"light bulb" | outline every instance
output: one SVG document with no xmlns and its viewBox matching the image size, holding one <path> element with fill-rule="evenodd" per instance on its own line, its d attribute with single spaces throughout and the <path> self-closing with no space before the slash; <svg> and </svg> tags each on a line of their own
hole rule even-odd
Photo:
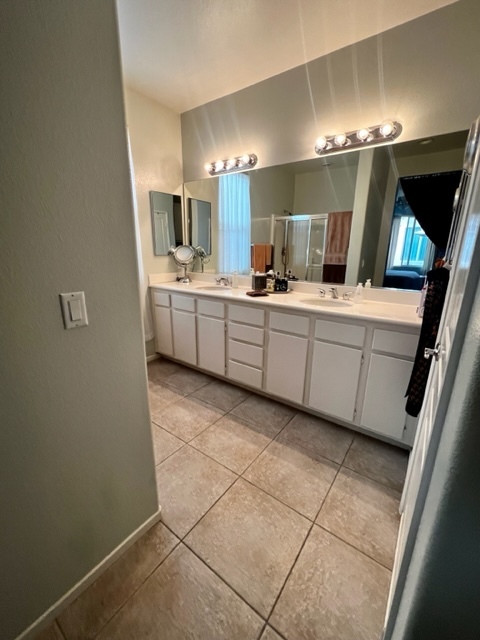
<svg viewBox="0 0 480 640">
<path fill-rule="evenodd" d="M 250 160 L 250 156 L 247 154 L 245 154 L 240 158 L 243 164 L 249 164 Z"/>
<path fill-rule="evenodd" d="M 370 134 L 370 133 L 369 129 L 365 128 L 361 128 L 363 129 L 358 130 L 356 134 L 357 138 L 361 141 L 365 141 L 369 138 Z"/>
<path fill-rule="evenodd" d="M 236 159 L 232 158 L 234 159 L 228 159 L 226 162 L 226 168 L 230 170 L 231 169 L 233 169 L 236 165 Z"/>
<path fill-rule="evenodd" d="M 214 167 L 213 167 L 212 163 L 209 162 L 205 164 L 204 167 L 207 172 L 211 172 L 212 171 Z"/>
<path fill-rule="evenodd" d="M 321 136 L 319 137 L 318 137 L 315 143 L 316 148 L 320 150 L 323 150 L 327 148 L 328 142 L 326 138 L 327 137 Z"/>
<path fill-rule="evenodd" d="M 334 140 L 336 145 L 339 146 L 343 146 L 346 144 L 347 140 L 347 136 L 343 133 L 336 135 Z"/>
<path fill-rule="evenodd" d="M 385 121 L 385 122 L 381 124 L 379 131 L 382 136 L 384 137 L 388 137 L 392 135 L 395 132 L 396 128 L 393 122 L 391 121 Z"/>
<path fill-rule="evenodd" d="M 224 169 L 224 161 L 217 160 L 214 164 L 215 170 L 216 172 L 220 171 Z"/>
</svg>

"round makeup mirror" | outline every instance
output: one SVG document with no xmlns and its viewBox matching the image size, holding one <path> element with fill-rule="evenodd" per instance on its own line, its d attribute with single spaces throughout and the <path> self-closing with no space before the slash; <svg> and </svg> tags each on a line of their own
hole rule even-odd
<svg viewBox="0 0 480 640">
<path fill-rule="evenodd" d="M 183 275 L 178 280 L 182 283 L 190 283 L 191 281 L 187 273 L 187 269 L 193 262 L 196 256 L 195 250 L 192 246 L 186 245 L 181 245 L 177 247 L 170 249 L 169 254 L 172 255 L 175 262 L 178 266 L 183 268 Z"/>
</svg>

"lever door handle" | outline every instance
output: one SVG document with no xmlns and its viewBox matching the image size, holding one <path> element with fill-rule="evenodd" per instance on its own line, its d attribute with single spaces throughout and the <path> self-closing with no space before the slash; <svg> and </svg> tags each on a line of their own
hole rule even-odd
<svg viewBox="0 0 480 640">
<path fill-rule="evenodd" d="M 429 358 L 433 356 L 434 357 L 436 361 L 438 361 L 441 354 L 441 347 L 440 343 L 438 344 L 437 344 L 435 348 L 425 348 L 424 351 L 424 358 L 428 360 Z"/>
</svg>

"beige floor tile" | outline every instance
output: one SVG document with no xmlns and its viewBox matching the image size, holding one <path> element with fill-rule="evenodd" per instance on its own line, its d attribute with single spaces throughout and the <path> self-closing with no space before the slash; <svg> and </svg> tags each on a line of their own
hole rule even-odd
<svg viewBox="0 0 480 640">
<path fill-rule="evenodd" d="M 271 441 L 273 437 L 270 429 L 265 429 L 259 426 L 252 425 L 232 415 L 227 415 L 204 431 L 189 443 L 194 447 L 208 455 L 240 475 L 248 466 Z"/>
<path fill-rule="evenodd" d="M 235 474 L 200 452 L 189 446 L 185 446 L 156 467 L 157 482 L 159 501 L 162 508 L 162 520 L 178 535 L 182 537 L 188 532 L 237 478 Z"/>
<path fill-rule="evenodd" d="M 278 440 L 285 440 L 289 442 L 300 446 L 318 455 L 322 456 L 340 464 L 343 460 L 352 442 L 354 436 L 353 432 L 348 429 L 338 426 L 326 420 L 304 413 L 299 413 L 287 426 L 280 436 Z"/>
<path fill-rule="evenodd" d="M 64 640 L 64 637 L 60 631 L 58 627 L 56 622 L 52 623 L 52 624 L 35 636 L 35 640 Z"/>
<path fill-rule="evenodd" d="M 224 412 L 195 398 L 188 397 L 182 399 L 166 408 L 162 411 L 155 414 L 152 419 L 155 423 L 186 442 L 189 441 L 223 416 Z"/>
<path fill-rule="evenodd" d="M 298 514 L 254 486 L 240 479 L 217 503 L 189 534 L 184 541 L 215 571 L 264 617 L 269 613 L 310 527 L 310 522 Z"/>
<path fill-rule="evenodd" d="M 251 395 L 248 391 L 229 383 L 218 380 L 214 381 L 198 390 L 193 395 L 198 398 L 219 408 L 227 412 L 231 410 L 246 399 Z"/>
<path fill-rule="evenodd" d="M 339 468 L 336 463 L 287 442 L 274 441 L 263 452 L 246 472 L 244 477 L 257 486 L 307 517 L 314 520 L 331 485 Z"/>
<path fill-rule="evenodd" d="M 191 394 L 212 381 L 211 377 L 205 374 L 186 367 L 182 367 L 177 371 L 163 380 L 164 383 L 178 390 L 186 395 Z"/>
<path fill-rule="evenodd" d="M 59 616 L 59 622 L 68 640 L 88 640 L 94 637 L 114 615 L 174 548 L 178 540 L 161 522 L 154 526 L 108 569 Z"/>
<path fill-rule="evenodd" d="M 400 518 L 398 511 L 400 494 L 378 483 L 347 469 L 342 469 L 337 476 L 317 519 L 317 523 L 329 531 L 365 553 L 388 568 L 392 568 Z"/>
<path fill-rule="evenodd" d="M 161 357 L 147 363 L 147 371 L 149 380 L 154 381 L 161 381 L 181 369 L 181 365 Z"/>
<path fill-rule="evenodd" d="M 312 530 L 270 618 L 271 625 L 290 640 L 379 640 L 382 628 L 389 586 L 390 572 L 366 556 L 322 529 L 315 525 Z"/>
<path fill-rule="evenodd" d="M 198 640 L 257 640 L 263 623 L 260 617 L 202 562 L 181 544 L 148 580 L 122 610 L 104 629 L 98 636 L 98 640 Z"/>
<path fill-rule="evenodd" d="M 154 448 L 154 452 L 155 462 L 157 465 L 184 445 L 184 442 L 155 424 L 152 424 L 152 433 Z"/>
<path fill-rule="evenodd" d="M 281 636 L 269 626 L 267 626 L 262 635 L 260 640 L 282 640 Z"/>
<path fill-rule="evenodd" d="M 178 391 L 168 387 L 157 382 L 149 381 L 149 401 L 150 411 L 152 415 L 162 410 L 181 399 L 184 396 Z"/>
<path fill-rule="evenodd" d="M 408 461 L 408 453 L 407 451 L 372 438 L 357 434 L 345 460 L 344 465 L 366 476 L 398 491 L 402 491 L 406 473 Z"/>
<path fill-rule="evenodd" d="M 295 415 L 296 411 L 287 406 L 273 400 L 270 400 L 254 394 L 236 407 L 230 413 L 244 420 L 263 427 L 271 428 L 276 436 L 281 430 L 291 419 Z"/>
</svg>

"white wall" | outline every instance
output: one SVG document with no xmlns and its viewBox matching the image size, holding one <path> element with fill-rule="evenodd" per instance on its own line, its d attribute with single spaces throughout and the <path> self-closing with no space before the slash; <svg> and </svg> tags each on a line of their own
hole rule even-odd
<svg viewBox="0 0 480 640">
<path fill-rule="evenodd" d="M 0 174 L 0 209 L 2 218 L 0 238 L 0 373 L 0 499 L 2 522 L 0 529 L 0 637 L 10 640 L 33 622 L 158 510 L 157 502 L 136 265 L 134 229 L 116 21 L 114 1 L 12 0 L 0 3 L 0 73 L 2 88 Z M 64 330 L 58 296 L 60 292 L 85 291 L 89 326 L 69 331 Z"/>
<path fill-rule="evenodd" d="M 127 121 L 134 170 L 136 198 L 141 241 L 144 278 L 142 293 L 144 300 L 148 293 L 148 275 L 167 272 L 175 273 L 177 269 L 172 257 L 154 255 L 149 193 L 151 190 L 174 194 L 182 196 L 182 154 L 180 116 L 170 109 L 132 90 L 127 88 L 125 94 Z M 146 346 L 147 356 L 154 353 L 153 340 L 149 339 Z"/>
<path fill-rule="evenodd" d="M 259 244 L 269 244 L 271 240 L 271 216 L 282 216 L 287 215 L 285 211 L 293 212 L 295 182 L 294 175 L 282 167 L 270 167 L 259 171 L 251 172 L 251 182 L 250 187 L 252 224 L 251 229 L 251 242 Z"/>
<path fill-rule="evenodd" d="M 320 214 L 338 211 L 349 211 L 353 209 L 357 169 L 357 166 L 336 166 L 310 173 L 303 173 L 295 175 L 295 191 L 294 214 Z"/>
<path fill-rule="evenodd" d="M 314 142 L 318 136 L 375 124 L 387 118 L 398 119 L 403 125 L 402 141 L 467 129 L 478 114 L 480 102 L 480 85 L 478 79 L 480 4 L 477 0 L 460 0 L 455 3 L 400 26 L 268 79 L 257 84 L 182 114 L 184 176 L 187 181 L 202 178 L 204 162 L 217 157 L 224 158 L 251 151 L 258 155 L 260 166 L 271 166 L 315 157 Z"/>
</svg>

